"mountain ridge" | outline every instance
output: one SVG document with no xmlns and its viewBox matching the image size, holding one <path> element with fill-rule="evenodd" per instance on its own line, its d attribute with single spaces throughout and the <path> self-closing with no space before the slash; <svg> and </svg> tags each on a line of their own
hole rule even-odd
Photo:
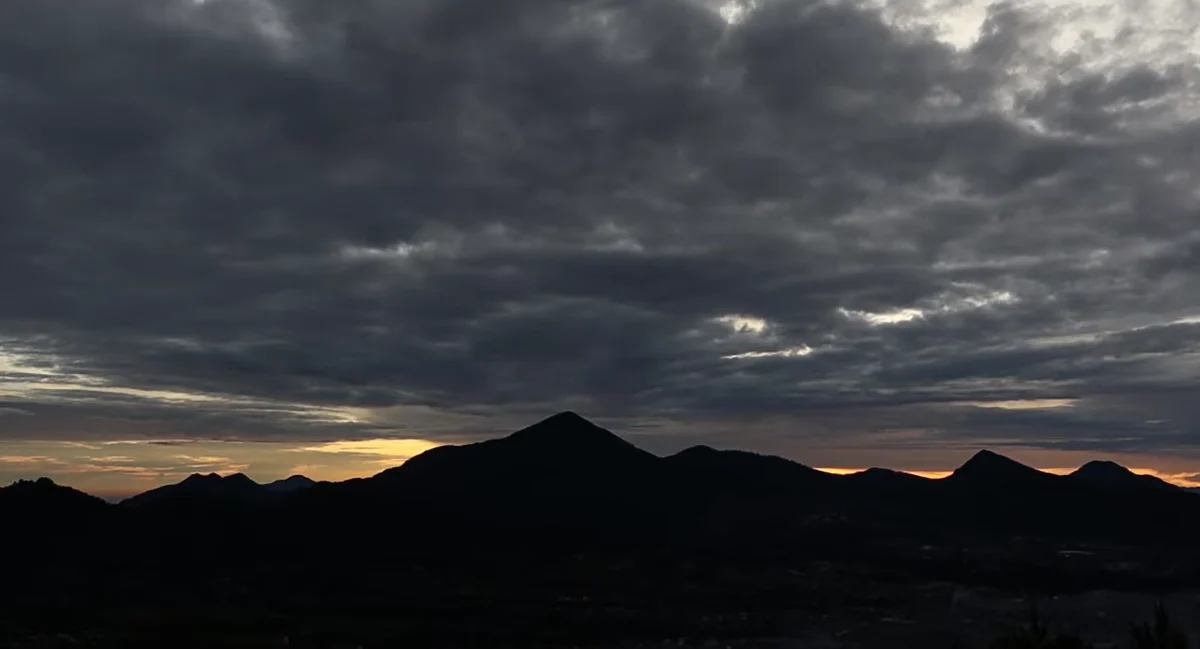
<svg viewBox="0 0 1200 649">
<path fill-rule="evenodd" d="M 176 484 L 159 487 L 123 502 L 120 507 L 150 522 L 157 512 L 196 511 L 204 516 L 251 515 L 239 524 L 322 525 L 333 528 L 386 519 L 382 511 L 403 512 L 410 533 L 435 537 L 457 530 L 522 530 L 552 538 L 607 538 L 636 539 L 702 537 L 713 530 L 748 538 L 803 537 L 807 525 L 863 525 L 881 534 L 957 529 L 1000 535 L 1015 533 L 1083 534 L 1099 537 L 1148 536 L 1155 533 L 1177 536 L 1200 526 L 1186 521 L 1200 520 L 1200 500 L 1184 490 L 1106 461 L 1087 463 L 1070 476 L 1051 475 L 990 450 L 978 451 L 946 478 L 930 479 L 880 467 L 840 476 L 781 457 L 698 445 L 664 457 L 654 455 L 572 412 L 557 414 L 503 437 L 463 445 L 437 447 L 371 477 L 332 483 L 294 476 L 262 486 L 244 475 L 195 474 Z M 19 490 L 0 491 L 0 509 Z"/>
</svg>

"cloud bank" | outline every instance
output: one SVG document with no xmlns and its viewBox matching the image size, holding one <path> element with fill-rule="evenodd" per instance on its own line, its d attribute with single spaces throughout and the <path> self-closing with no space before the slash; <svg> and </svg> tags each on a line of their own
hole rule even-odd
<svg viewBox="0 0 1200 649">
<path fill-rule="evenodd" d="M 769 1 L 719 5 L 693 0 L 341 0 L 111 0 L 7 0 L 0 4 L 0 338 L 0 434 L 9 439 L 166 437 L 329 441 L 400 435 L 455 441 L 567 407 L 636 428 L 642 425 L 723 431 L 730 443 L 753 429 L 814 444 L 937 446 L 1011 443 L 1050 449 L 1191 453 L 1200 449 L 1200 304 L 1198 38 L 1156 26 L 1187 23 L 1187 3 L 1163 0 L 1147 8 L 1178 21 L 1145 20 L 1094 4 Z"/>
</svg>

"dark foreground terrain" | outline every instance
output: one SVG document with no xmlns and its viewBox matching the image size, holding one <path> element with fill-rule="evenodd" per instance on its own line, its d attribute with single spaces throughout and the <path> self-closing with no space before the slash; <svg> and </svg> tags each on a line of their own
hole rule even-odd
<svg viewBox="0 0 1200 649">
<path fill-rule="evenodd" d="M 568 412 L 494 442 L 435 450 L 365 481 L 259 486 L 243 476 L 199 476 L 114 506 L 46 481 L 19 483 L 0 491 L 6 550 L 0 606 L 0 646 L 57 647 L 795 647 L 984 647 L 1028 618 L 1033 603 L 1056 628 L 1079 633 L 1101 646 L 1129 646 L 1129 622 L 1148 618 L 1161 597 L 1182 628 L 1200 619 L 1200 554 L 1194 550 L 1200 518 L 1200 497 L 1107 463 L 1091 463 L 1072 476 L 1050 476 L 984 451 L 945 480 L 926 480 L 883 470 L 836 477 L 778 458 L 698 447 L 667 458 L 654 457 Z"/>
</svg>

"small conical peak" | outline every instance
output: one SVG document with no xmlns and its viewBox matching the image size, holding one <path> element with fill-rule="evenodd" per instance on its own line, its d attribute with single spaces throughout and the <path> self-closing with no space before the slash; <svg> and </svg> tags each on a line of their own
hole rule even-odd
<svg viewBox="0 0 1200 649">
<path fill-rule="evenodd" d="M 626 453 L 637 448 L 612 432 L 601 427 L 573 412 L 567 411 L 554 415 L 535 424 L 512 434 L 503 440 L 509 448 L 521 448 L 527 452 L 577 455 L 581 454 L 597 456 L 614 453 Z"/>
<path fill-rule="evenodd" d="M 562 411 L 545 419 L 539 424 L 551 424 L 559 426 L 595 426 L 591 421 L 573 411 Z"/>
<path fill-rule="evenodd" d="M 533 425 L 513 433 L 510 437 L 517 439 L 534 439 L 551 441 L 562 441 L 569 438 L 574 439 L 582 437 L 607 436 L 616 436 L 574 412 L 566 411 L 551 416 Z"/>
<path fill-rule="evenodd" d="M 238 485 L 257 485 L 257 483 L 243 473 L 236 473 L 222 478 L 227 483 Z"/>
<path fill-rule="evenodd" d="M 1040 473 L 1035 469 L 1003 455 L 984 449 L 976 453 L 966 462 L 953 472 L 952 476 L 973 475 L 988 475 L 1022 473 Z"/>
</svg>

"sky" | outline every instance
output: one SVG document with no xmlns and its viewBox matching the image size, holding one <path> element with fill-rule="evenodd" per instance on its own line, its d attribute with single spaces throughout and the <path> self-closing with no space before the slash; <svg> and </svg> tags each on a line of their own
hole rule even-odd
<svg viewBox="0 0 1200 649">
<path fill-rule="evenodd" d="M 570 408 L 658 453 L 700 443 L 779 454 L 818 467 L 947 471 L 984 446 L 1044 468 L 1064 469 L 1101 457 L 1188 483 L 1200 470 L 1200 12 L 1190 0 L 888 0 L 717 2 L 701 0 L 3 0 L 0 7 L 0 483 L 43 474 L 102 495 L 128 494 L 195 473 L 243 471 L 262 481 L 303 473 L 322 480 L 372 474 L 433 446 L 493 437 Z"/>
</svg>

